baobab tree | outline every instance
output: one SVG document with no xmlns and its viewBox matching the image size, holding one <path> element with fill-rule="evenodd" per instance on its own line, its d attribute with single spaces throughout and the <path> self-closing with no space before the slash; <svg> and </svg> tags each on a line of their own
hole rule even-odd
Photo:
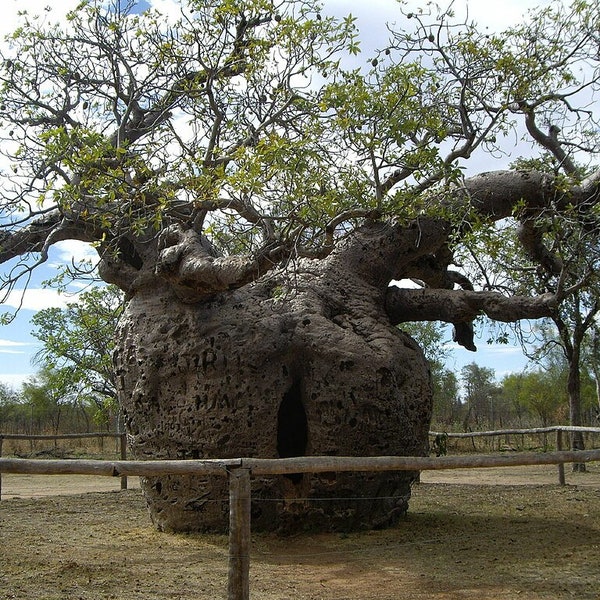
<svg viewBox="0 0 600 600">
<path fill-rule="evenodd" d="M 464 178 L 463 163 L 478 152 L 492 167 L 503 136 L 522 130 L 564 165 L 575 151 L 592 156 L 597 150 L 595 117 L 589 101 L 597 89 L 598 6 L 579 1 L 568 11 L 560 5 L 532 14 L 528 23 L 499 35 L 485 35 L 472 24 L 453 24 L 451 14 L 398 14 L 397 28 L 364 70 L 343 71 L 340 59 L 360 55 L 353 18 L 333 19 L 314 0 L 181 0 L 177 17 L 92 1 L 81 4 L 62 25 L 26 16 L 3 55 L 0 116 L 7 132 L 1 148 L 8 165 L 4 187 L 0 262 L 6 264 L 4 290 L 8 290 L 46 259 L 51 244 L 68 238 L 93 243 L 99 255 L 99 277 L 125 291 L 127 303 L 116 332 L 115 379 L 133 453 L 140 458 L 282 457 L 302 455 L 422 455 L 427 453 L 432 388 L 427 364 L 418 345 L 397 326 L 408 321 L 439 320 L 454 323 L 456 341 L 474 351 L 472 321 L 480 313 L 505 322 L 551 315 L 574 285 L 548 245 L 549 230 L 539 225 L 547 215 L 576 214 L 581 227 L 596 232 L 598 172 L 585 179 L 572 172 L 494 171 Z M 254 480 L 253 525 L 268 528 L 385 526 L 406 512 L 414 473 L 302 475 Z M 144 480 L 143 487 L 154 522 L 160 529 L 183 530 L 221 527 L 227 519 L 222 480 L 164 477 Z M 470 281 L 454 257 L 465 247 L 478 257 L 479 239 L 495 235 L 497 222 L 517 229 L 522 264 L 544 270 L 556 286 L 542 295 L 508 295 L 484 281 Z M 392 280 L 417 281 L 416 290 L 389 285 Z"/>
</svg>

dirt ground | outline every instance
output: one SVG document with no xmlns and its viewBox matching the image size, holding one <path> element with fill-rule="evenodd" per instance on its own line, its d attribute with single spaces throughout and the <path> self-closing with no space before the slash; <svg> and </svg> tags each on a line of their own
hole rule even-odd
<svg viewBox="0 0 600 600">
<path fill-rule="evenodd" d="M 399 525 L 389 530 L 347 534 L 302 535 L 284 539 L 274 535 L 254 534 L 251 558 L 251 598 L 263 600 L 410 600 L 435 599 L 498 600 L 511 599 L 554 600 L 563 599 L 600 600 L 600 463 L 589 464 L 587 473 L 572 473 L 566 465 L 567 487 L 557 486 L 557 467 L 525 467 L 427 472 L 414 488 L 409 514 Z M 28 600 L 93 600 L 226 599 L 227 575 L 227 537 L 216 535 L 177 535 L 158 533 L 152 528 L 135 478 L 129 480 L 129 491 L 119 491 L 119 480 L 80 476 L 47 476 L 3 475 L 0 508 L 0 599 Z"/>
</svg>

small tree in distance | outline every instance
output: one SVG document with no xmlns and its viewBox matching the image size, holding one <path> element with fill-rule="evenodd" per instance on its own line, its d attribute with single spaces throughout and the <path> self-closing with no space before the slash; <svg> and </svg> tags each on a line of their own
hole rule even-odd
<svg viewBox="0 0 600 600">
<path fill-rule="evenodd" d="M 540 426 L 547 427 L 557 422 L 560 415 L 560 409 L 567 405 L 567 395 L 560 381 L 556 380 L 552 373 L 539 370 L 539 371 L 511 374 L 502 379 L 502 386 L 504 393 L 511 402 L 520 409 L 524 409 L 538 418 Z"/>
<path fill-rule="evenodd" d="M 461 370 L 461 378 L 463 383 L 464 393 L 463 399 L 466 406 L 466 413 L 463 425 L 463 430 L 468 431 L 472 421 L 478 428 L 485 426 L 494 429 L 498 423 L 502 423 L 503 408 L 500 396 L 500 390 L 495 380 L 495 373 L 493 369 L 479 366 L 474 362 L 464 366 Z"/>
<path fill-rule="evenodd" d="M 93 288 L 78 295 L 77 302 L 69 303 L 66 308 L 48 308 L 37 312 L 31 320 L 34 327 L 32 334 L 42 342 L 43 346 L 34 359 L 37 363 L 56 372 L 76 392 L 79 404 L 95 407 L 95 420 L 109 426 L 118 412 L 117 396 L 112 358 L 114 346 L 114 335 L 119 317 L 122 312 L 123 294 L 114 286 Z"/>
</svg>

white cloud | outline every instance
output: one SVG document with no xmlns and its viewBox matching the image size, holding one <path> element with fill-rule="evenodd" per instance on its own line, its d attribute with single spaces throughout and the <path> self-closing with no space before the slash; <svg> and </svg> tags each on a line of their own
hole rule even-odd
<svg viewBox="0 0 600 600">
<path fill-rule="evenodd" d="M 15 289 L 10 292 L 4 301 L 1 306 L 9 308 L 36 311 L 51 307 L 65 308 L 68 303 L 73 303 L 77 301 L 77 296 L 69 294 L 62 294 L 55 290 L 47 288 L 29 288 L 25 290 L 21 289 Z"/>
<path fill-rule="evenodd" d="M 465 351 L 464 347 L 459 344 L 455 342 L 448 342 L 443 345 L 445 350 L 454 351 L 458 351 L 462 352 Z M 476 342 L 477 344 L 477 339 Z"/>
<path fill-rule="evenodd" d="M 60 264 L 75 262 L 76 264 L 84 260 L 88 260 L 95 264 L 98 262 L 98 255 L 95 249 L 90 244 L 76 240 L 67 240 L 56 243 L 52 250 Z"/>
<path fill-rule="evenodd" d="M 19 348 L 29 348 L 33 345 L 28 343 L 22 342 L 18 342 L 10 340 L 0 339 L 0 354 L 28 354 L 30 350 L 22 349 Z"/>
<path fill-rule="evenodd" d="M 3 36 L 13 32 L 23 20 L 19 16 L 19 12 L 26 11 L 28 16 L 32 18 L 36 16 L 47 21 L 54 22 L 62 19 L 67 13 L 78 5 L 79 0 L 60 0 L 60 2 L 49 2 L 49 0 L 2 0 L 2 18 L 0 21 L 0 35 Z M 48 6 L 52 10 L 46 10 Z"/>
<path fill-rule="evenodd" d="M 21 387 L 23 383 L 30 379 L 35 373 L 12 373 L 10 374 L 0 374 L 0 383 L 1 383 L 15 390 Z"/>
<path fill-rule="evenodd" d="M 515 355 L 521 354 L 522 350 L 519 346 L 503 345 L 499 345 L 494 344 L 486 346 L 486 350 L 491 353 L 498 355 L 508 355 L 517 354 Z"/>
<path fill-rule="evenodd" d="M 175 21 L 181 17 L 182 13 L 182 8 L 181 3 L 174 0 L 147 0 L 151 7 L 161 13 L 163 16 L 172 21 Z"/>
</svg>

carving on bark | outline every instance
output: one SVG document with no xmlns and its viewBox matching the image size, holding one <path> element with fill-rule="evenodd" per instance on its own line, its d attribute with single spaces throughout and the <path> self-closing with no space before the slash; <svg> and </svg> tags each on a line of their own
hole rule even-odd
<svg viewBox="0 0 600 600">
<path fill-rule="evenodd" d="M 294 287 L 281 294 L 287 280 L 276 275 L 193 303 L 182 301 L 169 285 L 139 289 L 129 302 L 117 336 L 119 343 L 114 360 L 132 448 L 138 458 L 275 457 L 301 455 L 425 455 L 428 450 L 427 433 L 431 410 L 431 390 L 428 366 L 417 344 L 392 324 L 386 314 L 377 271 L 384 264 L 377 262 L 374 269 L 359 269 L 376 245 L 382 253 L 410 260 L 416 238 L 415 226 L 394 245 L 394 229 L 380 224 L 360 232 L 324 261 L 303 260 L 297 267 Z M 414 472 L 376 474 L 327 474 L 257 479 L 253 484 L 253 527 L 289 531 L 307 527 L 346 529 L 383 526 L 396 521 L 407 509 Z M 196 480 L 172 477 L 144 481 L 145 494 L 157 527 L 168 530 L 223 529 L 227 524 L 226 482 L 219 478 Z"/>
</svg>

